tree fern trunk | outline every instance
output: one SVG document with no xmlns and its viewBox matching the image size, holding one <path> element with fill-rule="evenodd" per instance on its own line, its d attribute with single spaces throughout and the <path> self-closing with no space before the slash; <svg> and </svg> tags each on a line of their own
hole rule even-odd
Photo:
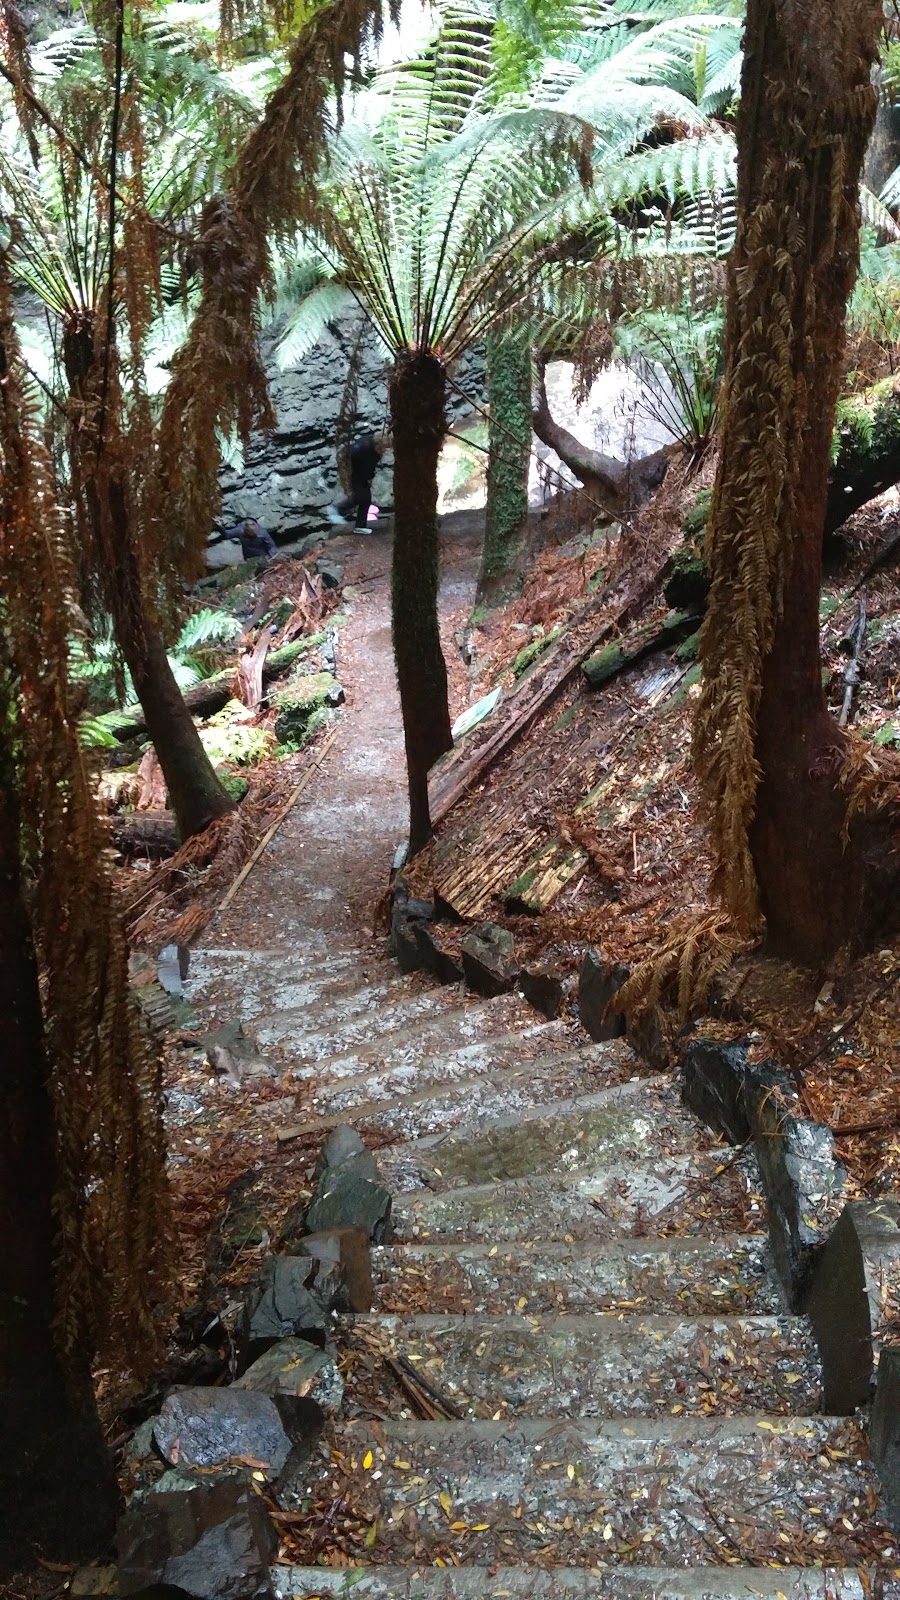
<svg viewBox="0 0 900 1600">
<path fill-rule="evenodd" d="M 492 607 L 513 598 L 519 591 L 527 556 L 528 477 L 532 437 L 532 362 L 529 341 L 508 333 L 491 335 L 487 348 L 488 403 L 490 415 L 489 449 L 484 542 L 475 603 Z"/>
<path fill-rule="evenodd" d="M 57 1184 L 53 1112 L 49 1088 L 37 970 L 24 897 L 20 856 L 20 822 L 14 752 L 15 724 L 8 672 L 0 659 L 0 1013 L 3 1019 L 2 1114 L 0 1118 L 0 1236 L 3 1242 L 3 1266 L 0 1281 L 0 1579 L 32 1566 L 36 1549 L 53 1560 L 76 1560 L 107 1553 L 114 1529 L 118 1492 L 111 1459 L 105 1448 L 86 1359 L 73 1362 L 65 1376 L 54 1343 L 56 1229 L 52 1210 Z"/>
<path fill-rule="evenodd" d="M 392 621 L 394 650 L 403 721 L 410 807 L 410 850 L 412 855 L 426 844 L 432 833 L 428 795 L 428 773 L 434 762 L 452 746 L 446 666 L 441 647 L 438 619 L 439 551 L 437 504 L 438 495 L 437 472 L 439 454 L 446 427 L 445 414 L 446 382 L 443 363 L 431 354 L 402 350 L 394 362 L 389 391 L 393 433 L 395 523 L 392 580 Z"/>
<path fill-rule="evenodd" d="M 845 307 L 858 268 L 858 181 L 875 110 L 870 78 L 881 21 L 881 0 L 844 0 L 840 7 L 815 0 L 749 0 L 739 121 L 738 232 L 730 267 L 726 332 L 728 358 L 720 436 L 720 459 L 708 534 L 711 592 L 701 648 L 704 676 L 695 742 L 718 854 L 717 885 L 734 916 L 750 927 L 764 914 L 771 946 L 800 959 L 816 960 L 850 936 L 869 933 L 890 896 L 875 904 L 870 876 L 874 824 L 855 818 L 848 847 L 842 836 L 852 792 L 849 742 L 827 712 L 822 689 L 818 610 L 821 554 L 835 407 L 842 371 Z"/>
<path fill-rule="evenodd" d="M 101 567 L 96 579 L 110 612 L 116 641 L 128 666 L 165 779 L 182 839 L 194 835 L 234 807 L 213 768 L 169 664 L 161 629 L 147 594 L 134 532 L 131 524 L 125 474 L 115 466 L 107 471 L 96 453 L 95 441 L 98 416 L 107 409 L 99 400 L 100 378 L 93 324 L 83 320 L 64 329 L 63 357 L 72 405 L 69 445 L 77 498 L 89 527 L 93 563 Z M 107 435 L 114 433 L 114 419 L 107 413 Z M 142 462 L 133 462 L 130 470 L 142 471 Z"/>
</svg>

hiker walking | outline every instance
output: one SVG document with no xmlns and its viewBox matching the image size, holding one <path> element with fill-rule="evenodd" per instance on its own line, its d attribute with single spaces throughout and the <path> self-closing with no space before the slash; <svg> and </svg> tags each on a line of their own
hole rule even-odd
<svg viewBox="0 0 900 1600">
<path fill-rule="evenodd" d="M 336 504 L 328 508 L 327 514 L 331 522 L 337 525 L 345 523 L 355 509 L 355 531 L 360 534 L 368 534 L 372 532 L 369 522 L 369 515 L 372 504 L 372 482 L 383 455 L 390 445 L 390 439 L 387 434 L 368 431 L 350 447 L 350 493 Z"/>
</svg>

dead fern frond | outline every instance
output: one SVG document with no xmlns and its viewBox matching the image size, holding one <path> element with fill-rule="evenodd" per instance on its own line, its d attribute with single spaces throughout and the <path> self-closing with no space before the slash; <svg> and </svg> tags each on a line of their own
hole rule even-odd
<svg viewBox="0 0 900 1600">
<path fill-rule="evenodd" d="M 752 946 L 752 941 L 737 932 L 730 917 L 723 912 L 713 912 L 699 918 L 684 919 L 672 926 L 663 942 L 653 955 L 639 965 L 616 995 L 616 1006 L 627 1015 L 640 1016 L 657 1010 L 664 1004 L 673 1005 L 681 1022 L 703 1010 L 713 984 L 732 964 L 736 956 Z"/>
</svg>

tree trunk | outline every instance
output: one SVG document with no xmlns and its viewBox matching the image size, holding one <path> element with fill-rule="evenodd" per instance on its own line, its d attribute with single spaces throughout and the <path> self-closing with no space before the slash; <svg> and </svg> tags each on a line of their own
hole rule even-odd
<svg viewBox="0 0 900 1600">
<path fill-rule="evenodd" d="M 99 381 L 92 320 L 83 321 L 65 327 L 62 352 L 73 407 L 68 445 L 76 467 L 74 475 L 93 534 L 94 556 L 105 569 L 97 575 L 111 616 L 116 639 L 130 672 L 165 779 L 182 838 L 188 838 L 234 808 L 233 803 L 218 779 L 172 672 L 159 625 L 147 600 L 139 556 L 130 520 L 126 484 L 120 471 L 104 472 L 96 452 L 95 429 L 104 410 L 96 393 Z M 106 412 L 107 429 L 112 429 L 111 404 Z"/>
<path fill-rule="evenodd" d="M 617 518 L 643 504 L 662 482 L 668 465 L 669 453 L 666 449 L 655 451 L 651 455 L 628 462 L 607 455 L 582 443 L 552 417 L 546 390 L 546 359 L 539 356 L 533 402 L 533 429 L 538 438 L 554 451 L 584 487 L 586 493 L 597 502 L 598 509 Z"/>
<path fill-rule="evenodd" d="M 58 1244 L 52 1206 L 57 1184 L 55 1138 L 36 964 L 23 892 L 16 774 L 11 745 L 14 709 L 0 680 L 0 1013 L 3 1019 L 2 1114 L 0 1118 L 0 1236 L 3 1242 L 3 1268 L 0 1288 L 0 1578 L 33 1566 L 36 1553 L 54 1560 L 80 1560 L 108 1553 L 114 1531 L 118 1494 L 112 1461 L 105 1447 L 86 1358 L 70 1362 L 64 1374 L 52 1335 L 55 1306 L 54 1266 Z"/>
<path fill-rule="evenodd" d="M 528 483 L 532 436 L 532 358 L 528 341 L 509 333 L 490 335 L 487 346 L 487 391 L 490 422 L 484 543 L 476 595 L 476 606 L 494 607 L 511 599 L 519 592 L 528 550 Z"/>
<path fill-rule="evenodd" d="M 410 809 L 410 855 L 421 849 L 432 835 L 428 793 L 428 772 L 436 760 L 452 747 L 446 666 L 441 647 L 438 618 L 439 555 L 437 465 L 445 429 L 446 378 L 443 363 L 431 353 L 400 351 L 394 361 L 389 390 L 394 450 L 394 492 L 395 510 L 392 579 L 392 623 L 395 658 L 404 730 Z"/>
<path fill-rule="evenodd" d="M 816 962 L 849 937 L 873 932 L 877 910 L 868 873 L 879 827 L 856 815 L 844 840 L 852 792 L 849 742 L 827 713 L 822 687 L 818 613 L 821 553 L 835 408 L 842 372 L 845 308 L 858 266 L 859 176 L 876 103 L 869 80 L 881 22 L 881 0 L 846 0 L 838 7 L 818 0 L 749 0 L 738 133 L 738 236 L 730 264 L 726 330 L 727 363 L 718 470 L 708 533 L 711 592 L 701 645 L 704 676 L 695 743 L 718 854 L 716 883 L 735 919 L 749 928 L 764 914 L 771 947 L 794 958 Z M 887 911 L 891 895 L 883 888 L 881 912 Z"/>
</svg>

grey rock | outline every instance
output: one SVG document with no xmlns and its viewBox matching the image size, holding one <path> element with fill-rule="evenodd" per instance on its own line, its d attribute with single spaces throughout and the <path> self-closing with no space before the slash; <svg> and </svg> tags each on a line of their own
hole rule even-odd
<svg viewBox="0 0 900 1600">
<path fill-rule="evenodd" d="M 239 564 L 242 560 L 242 550 L 239 540 L 221 540 L 214 545 L 207 548 L 206 555 L 207 570 L 211 572 L 218 572 L 227 567 Z"/>
<path fill-rule="evenodd" d="M 440 983 L 451 986 L 462 982 L 464 977 L 461 959 L 443 944 L 440 930 L 423 922 L 417 921 L 410 924 L 413 938 L 424 968 L 433 973 Z"/>
<path fill-rule="evenodd" d="M 879 1202 L 850 1202 L 845 1206 L 815 1268 L 806 1308 L 818 1345 L 823 1367 L 823 1409 L 829 1413 L 849 1415 L 870 1401 L 877 1357 L 877 1340 L 888 1306 L 900 1293 L 900 1203 L 884 1199 Z"/>
<path fill-rule="evenodd" d="M 132 1597 L 155 1585 L 172 1586 L 197 1600 L 262 1600 L 272 1594 L 268 1569 L 278 1550 L 278 1539 L 262 1502 L 245 1484 L 226 1482 L 186 1492 L 149 1496 L 124 1514 L 118 1533 L 120 1594 Z"/>
<path fill-rule="evenodd" d="M 366 1151 L 363 1156 L 356 1156 L 325 1172 L 317 1188 L 307 1216 L 307 1228 L 311 1234 L 344 1227 L 362 1228 L 367 1235 L 380 1243 L 387 1240 L 390 1228 L 391 1194 L 372 1174 L 372 1157 Z"/>
<path fill-rule="evenodd" d="M 402 972 L 409 973 L 423 969 L 427 965 L 425 956 L 419 942 L 418 933 L 421 925 L 411 921 L 407 915 L 404 906 L 394 903 L 391 916 L 390 949 Z"/>
<path fill-rule="evenodd" d="M 342 586 L 344 569 L 342 563 L 327 557 L 320 557 L 316 560 L 315 567 L 316 571 L 321 578 L 324 588 L 338 589 Z"/>
<path fill-rule="evenodd" d="M 517 982 L 520 970 L 516 962 L 513 936 L 508 930 L 491 923 L 484 923 L 466 934 L 461 945 L 461 958 L 465 980 L 472 990 L 489 998 L 512 990 Z"/>
<path fill-rule="evenodd" d="M 371 1311 L 374 1297 L 369 1239 L 365 1229 L 350 1226 L 307 1235 L 297 1242 L 297 1251 L 308 1256 L 314 1264 L 314 1275 L 308 1283 L 312 1291 L 330 1310 L 364 1313 Z"/>
<path fill-rule="evenodd" d="M 766 1198 L 768 1231 L 774 1264 L 791 1310 L 802 1310 L 810 1284 L 815 1258 L 835 1221 L 847 1173 L 835 1158 L 833 1136 L 828 1128 L 809 1119 L 799 1118 L 786 1108 L 774 1091 L 759 1099 L 753 1111 L 754 1145 Z"/>
<path fill-rule="evenodd" d="M 317 1403 L 326 1414 L 335 1414 L 340 1406 L 345 1386 L 334 1356 L 304 1340 L 289 1338 L 277 1342 L 255 1361 L 233 1385 L 235 1389 L 299 1398 L 308 1397 Z"/>
<path fill-rule="evenodd" d="M 158 1418 L 155 1416 L 148 1419 L 137 1428 L 134 1433 L 127 1451 L 128 1459 L 132 1461 L 142 1461 L 155 1456 L 154 1431 Z"/>
<path fill-rule="evenodd" d="M 348 1125 L 340 1125 L 330 1132 L 320 1156 L 316 1174 L 317 1179 L 326 1168 L 332 1168 L 340 1165 L 344 1162 L 365 1152 L 364 1142 L 356 1129 Z"/>
<path fill-rule="evenodd" d="M 748 1045 L 744 1040 L 725 1042 L 701 1038 L 692 1040 L 685 1049 L 679 1061 L 682 1100 L 700 1120 L 734 1144 L 742 1144 L 750 1137 L 751 1127 L 745 1092 Z"/>
<path fill-rule="evenodd" d="M 289 1337 L 303 1338 L 319 1345 L 324 1345 L 328 1324 L 326 1310 L 306 1286 L 311 1273 L 308 1258 L 285 1256 L 269 1256 L 264 1264 L 259 1285 L 247 1297 L 239 1326 L 240 1342 L 253 1360 L 277 1340 Z"/>
<path fill-rule="evenodd" d="M 293 1443 L 274 1400 L 267 1395 L 231 1388 L 186 1388 L 175 1391 L 165 1400 L 154 1430 L 154 1439 L 164 1458 L 172 1464 L 207 1468 L 230 1464 L 237 1458 L 250 1457 L 276 1472 L 285 1464 Z"/>
<path fill-rule="evenodd" d="M 578 978 L 578 1008 L 581 1021 L 591 1038 L 601 1042 L 625 1036 L 626 1022 L 623 1014 L 610 1009 L 614 997 L 630 975 L 628 967 L 606 960 L 598 951 L 587 951 L 583 957 Z"/>
<path fill-rule="evenodd" d="M 168 994 L 181 998 L 183 994 L 183 983 L 188 973 L 190 952 L 187 947 L 169 944 L 160 952 L 157 965 L 157 974 L 159 983 Z"/>
<path fill-rule="evenodd" d="M 551 1020 L 560 1016 L 573 986 L 573 979 L 570 975 L 547 966 L 522 970 L 519 980 L 520 989 L 527 1002 L 543 1015 Z"/>
<path fill-rule="evenodd" d="M 881 1350 L 869 1431 L 871 1454 L 894 1525 L 900 1514 L 900 1347 L 891 1346 Z"/>
</svg>

